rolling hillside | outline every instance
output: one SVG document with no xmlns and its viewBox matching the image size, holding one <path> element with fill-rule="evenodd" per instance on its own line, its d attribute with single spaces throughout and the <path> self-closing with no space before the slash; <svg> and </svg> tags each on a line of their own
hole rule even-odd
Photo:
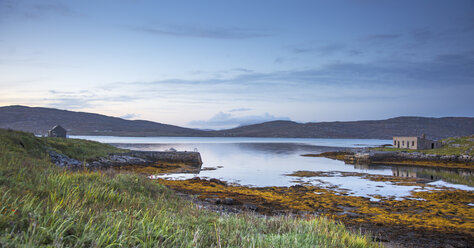
<svg viewBox="0 0 474 248">
<path fill-rule="evenodd" d="M 352 121 L 348 122 L 331 122 L 309 123 L 299 123 L 288 121 L 275 121 L 229 129 L 215 132 L 215 136 L 234 136 L 257 137 L 285 137 L 316 138 L 361 138 L 390 139 L 394 136 L 417 136 L 422 134 L 426 134 L 427 138 L 438 139 L 456 136 L 465 136 L 474 134 L 474 118 L 460 117 L 430 118 L 422 117 L 398 117 L 385 120 Z"/>
<path fill-rule="evenodd" d="M 367 138 L 390 139 L 394 136 L 412 136 L 426 134 L 428 138 L 437 139 L 456 136 L 465 136 L 474 134 L 474 118 L 468 117 L 452 117 L 438 118 L 416 117 L 400 117 L 382 120 L 338 122 L 300 123 L 289 121 L 275 121 L 239 127 L 231 129 L 215 131 L 205 131 L 140 120 L 129 120 L 97 114 L 54 109 L 20 106 L 0 107 L 0 128 L 8 128 L 41 134 L 45 134 L 54 125 L 59 124 L 68 129 L 68 133 L 74 135 L 103 135 L 126 136 L 207 136 L 230 137 L 287 137 L 310 138 Z"/>
<path fill-rule="evenodd" d="M 8 106 L 6 107 L 0 107 L 0 128 L 9 128 L 17 130 L 32 132 L 36 134 L 44 134 L 55 125 L 59 124 L 68 130 L 68 134 L 77 135 L 103 135 L 126 136 L 200 136 L 205 135 L 205 132 L 197 130 L 148 121 L 138 120 L 129 120 L 97 114 L 81 112 L 77 112 L 47 108 L 19 106 Z"/>
</svg>

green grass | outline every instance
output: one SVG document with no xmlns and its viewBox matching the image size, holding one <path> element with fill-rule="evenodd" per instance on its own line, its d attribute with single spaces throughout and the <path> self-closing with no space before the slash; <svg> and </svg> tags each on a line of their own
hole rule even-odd
<svg viewBox="0 0 474 248">
<path fill-rule="evenodd" d="M 52 165 L 46 155 L 46 148 L 49 142 L 24 133 L 4 131 L 0 132 L 0 247 L 378 247 L 368 237 L 348 231 L 343 225 L 322 218 L 300 219 L 287 216 L 263 218 L 252 214 L 235 214 L 223 215 L 201 209 L 190 201 L 180 198 L 172 191 L 150 179 L 135 174 L 119 174 L 109 171 L 105 172 L 69 171 Z M 55 148 L 61 151 L 62 147 L 75 147 L 62 139 Z M 89 157 L 96 153 L 83 152 Z M 70 154 L 82 154 L 74 152 Z"/>
<path fill-rule="evenodd" d="M 51 147 L 55 150 L 64 154 L 72 158 L 82 161 L 86 160 L 87 161 L 100 157 L 104 157 L 111 153 L 122 153 L 128 150 L 119 149 L 110 145 L 92 141 L 77 139 L 51 138 L 42 138 L 47 146 Z"/>
<path fill-rule="evenodd" d="M 38 157 L 43 155 L 49 149 L 57 151 L 77 160 L 82 161 L 89 161 L 96 158 L 106 156 L 111 153 L 122 153 L 128 150 L 119 149 L 110 145 L 97 142 L 79 139 L 75 139 L 53 138 L 49 137 L 45 138 L 39 138 L 30 133 L 1 129 L 0 130 L 0 147 L 26 155 Z"/>
<path fill-rule="evenodd" d="M 417 150 L 397 148 L 372 148 L 372 150 L 381 151 L 387 151 L 410 152 L 418 152 L 426 154 L 449 155 L 463 155 L 468 154 L 466 155 L 474 156 L 474 135 L 469 136 L 459 137 L 453 137 L 441 140 L 443 144 L 442 148 L 423 150 Z"/>
</svg>

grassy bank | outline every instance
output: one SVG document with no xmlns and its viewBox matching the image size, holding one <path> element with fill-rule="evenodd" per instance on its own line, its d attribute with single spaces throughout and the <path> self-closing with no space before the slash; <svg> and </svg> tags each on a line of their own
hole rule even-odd
<svg viewBox="0 0 474 248">
<path fill-rule="evenodd" d="M 64 154 L 80 161 L 88 161 L 100 157 L 104 157 L 111 153 L 120 153 L 128 151 L 126 150 L 120 149 L 110 145 L 92 141 L 77 139 L 49 138 L 40 138 L 28 133 L 10 130 L 0 129 L 0 149 L 10 152 L 15 152 L 24 156 L 37 158 L 45 155 L 48 149 Z"/>
<path fill-rule="evenodd" d="M 321 218 L 300 219 L 289 217 L 279 217 L 263 218 L 251 214 L 223 215 L 201 209 L 190 201 L 182 199 L 166 187 L 144 177 L 133 174 L 119 174 L 112 172 L 73 172 L 58 168 L 50 163 L 46 155 L 46 150 L 50 146 L 74 158 L 87 160 L 111 152 L 117 152 L 114 148 L 93 143 L 97 147 L 91 148 L 80 141 L 37 138 L 25 133 L 0 130 L 0 247 L 39 247 L 43 246 L 66 247 L 256 247 L 378 247 L 367 237 L 349 232 L 343 225 Z"/>
</svg>

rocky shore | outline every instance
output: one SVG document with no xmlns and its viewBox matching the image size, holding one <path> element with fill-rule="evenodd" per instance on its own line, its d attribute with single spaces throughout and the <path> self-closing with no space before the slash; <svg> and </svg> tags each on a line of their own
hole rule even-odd
<svg viewBox="0 0 474 248">
<path fill-rule="evenodd" d="M 134 165 L 142 166 L 155 164 L 160 162 L 167 163 L 180 163 L 200 167 L 202 163 L 201 157 L 199 152 L 190 152 L 168 151 L 159 152 L 143 151 L 134 151 L 118 154 L 111 154 L 106 157 L 100 157 L 91 161 L 81 161 L 71 158 L 66 155 L 57 152 L 53 150 L 48 151 L 51 161 L 51 162 L 59 166 L 74 169 L 86 168 L 91 169 L 105 169 L 114 167 L 118 167 Z"/>
<path fill-rule="evenodd" d="M 342 151 L 338 152 L 330 152 L 318 154 L 305 154 L 301 156 L 319 157 L 323 157 L 340 160 L 350 164 L 372 164 L 381 163 L 388 164 L 411 165 L 454 168 L 470 169 L 474 169 L 474 156 L 466 155 L 448 155 L 426 154 L 418 152 L 405 152 L 383 151 L 354 151 L 350 152 L 346 151 Z"/>
<path fill-rule="evenodd" d="M 473 230 L 471 208 L 468 204 L 472 201 L 474 195 L 471 191 L 448 189 L 442 189 L 420 192 L 413 192 L 409 197 L 399 200 L 388 197 L 380 197 L 379 201 L 372 201 L 365 197 L 342 194 L 335 190 L 306 185 L 296 185 L 289 187 L 252 187 L 232 184 L 216 179 L 210 179 L 193 178 L 186 180 L 172 180 L 158 179 L 159 183 L 167 186 L 194 200 L 201 207 L 224 213 L 232 213 L 246 211 L 251 211 L 261 215 L 269 216 L 274 215 L 290 215 L 302 218 L 311 218 L 315 216 L 323 216 L 343 223 L 348 227 L 354 230 L 371 233 L 374 239 L 389 247 L 468 247 L 473 242 L 472 231 Z M 410 178 L 394 178 L 390 176 L 372 177 L 371 180 L 403 180 L 399 182 L 408 185 L 417 185 L 417 180 Z"/>
</svg>

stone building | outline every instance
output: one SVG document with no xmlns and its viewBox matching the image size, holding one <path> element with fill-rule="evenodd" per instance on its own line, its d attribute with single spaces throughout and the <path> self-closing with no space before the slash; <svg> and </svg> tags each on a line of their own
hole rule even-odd
<svg viewBox="0 0 474 248">
<path fill-rule="evenodd" d="M 430 140 L 425 138 L 425 136 L 423 133 L 422 137 L 393 137 L 393 147 L 396 148 L 405 148 L 417 150 L 433 149 L 438 148 L 442 146 L 441 142 Z"/>
<path fill-rule="evenodd" d="M 52 128 L 52 129 L 48 131 L 48 137 L 59 137 L 66 138 L 67 133 L 66 129 L 65 129 L 59 125 L 57 125 Z"/>
</svg>

